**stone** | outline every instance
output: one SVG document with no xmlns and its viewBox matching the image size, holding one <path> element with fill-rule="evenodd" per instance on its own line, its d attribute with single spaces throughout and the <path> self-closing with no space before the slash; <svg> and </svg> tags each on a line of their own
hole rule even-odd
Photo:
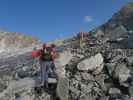
<svg viewBox="0 0 133 100">
<path fill-rule="evenodd" d="M 71 81 L 69 85 L 74 87 L 77 88 L 79 87 L 80 82 L 77 80 L 73 78 L 74 79 L 69 80 Z"/>
<path fill-rule="evenodd" d="M 96 34 L 93 36 L 98 37 L 99 37 L 104 35 L 104 32 L 102 30 L 98 29 L 96 30 Z"/>
<path fill-rule="evenodd" d="M 57 79 L 55 78 L 48 78 L 48 83 L 52 84 L 56 84 L 57 83 Z"/>
<path fill-rule="evenodd" d="M 121 94 L 121 91 L 117 88 L 110 88 L 109 90 L 109 94 Z"/>
<path fill-rule="evenodd" d="M 51 96 L 47 93 L 44 92 L 41 96 L 41 98 L 40 96 L 41 100 L 51 100 Z M 28 100 L 28 99 L 27 98 L 27 100 Z"/>
<path fill-rule="evenodd" d="M 80 95 L 80 93 L 81 91 L 76 88 L 72 87 L 70 87 L 71 96 L 72 94 L 74 98 L 75 97 L 76 100 Z"/>
<path fill-rule="evenodd" d="M 133 86 L 130 86 L 128 91 L 131 98 L 132 96 L 133 98 Z"/>
<path fill-rule="evenodd" d="M 88 93 L 86 94 L 82 94 L 79 98 L 79 100 L 96 100 L 96 97 Z"/>
<path fill-rule="evenodd" d="M 7 87 L 6 81 L 5 81 L 1 79 L 0 80 L 0 93 L 4 91 L 8 86 Z"/>
<path fill-rule="evenodd" d="M 94 91 L 96 95 L 103 96 L 103 90 L 97 87 L 93 87 L 93 93 Z"/>
<path fill-rule="evenodd" d="M 114 71 L 116 64 L 117 63 L 106 63 L 105 65 L 107 69 L 109 75 L 112 76 L 112 72 Z"/>
<path fill-rule="evenodd" d="M 130 71 L 127 67 L 126 64 L 122 63 L 117 65 L 115 70 L 114 73 L 114 77 L 120 80 L 118 81 L 121 83 L 127 81 L 127 80 L 130 76 Z"/>
<path fill-rule="evenodd" d="M 62 51 L 64 52 L 60 53 L 59 57 L 55 60 L 60 63 L 61 66 L 64 66 L 70 62 L 70 61 L 73 57 L 71 56 L 73 56 L 71 52 L 69 51 Z M 56 62 L 55 63 L 56 65 Z M 58 66 L 57 65 L 57 67 L 58 67 Z"/>
<path fill-rule="evenodd" d="M 122 58 L 122 55 L 118 55 L 113 58 L 112 59 L 110 62 L 112 63 L 116 62 Z"/>
<path fill-rule="evenodd" d="M 127 59 L 127 62 L 129 66 L 133 65 L 133 56 L 125 58 Z"/>
<path fill-rule="evenodd" d="M 79 74 L 78 74 L 74 75 L 74 76 L 76 80 L 81 81 L 81 75 Z"/>
<path fill-rule="evenodd" d="M 112 94 L 114 95 L 110 95 L 110 99 L 108 100 L 133 100 L 131 99 L 130 99 L 128 95 L 118 94 Z"/>
<path fill-rule="evenodd" d="M 94 81 L 95 80 L 93 76 L 93 75 L 90 74 L 85 72 L 83 72 L 82 71 L 81 76 L 83 80 Z"/>
<path fill-rule="evenodd" d="M 68 93 L 69 89 L 68 91 L 69 87 L 69 82 L 67 78 L 60 78 L 58 81 L 57 90 L 57 94 L 61 100 L 68 100 Z"/>
<path fill-rule="evenodd" d="M 104 80 L 109 77 L 105 74 L 100 74 L 96 76 L 95 79 L 96 81 L 103 91 L 106 91 L 107 89 L 105 86 Z"/>
<path fill-rule="evenodd" d="M 68 63 L 69 65 L 69 63 L 73 57 L 72 58 L 72 53 L 69 51 L 63 51 L 63 52 L 59 54 L 59 56 L 55 61 L 56 72 L 58 77 L 65 78 L 66 72 L 65 67 Z"/>
<path fill-rule="evenodd" d="M 103 96 L 105 97 L 102 97 L 98 100 L 109 100 L 109 96 Z"/>
<path fill-rule="evenodd" d="M 87 85 L 83 84 L 80 84 L 81 88 L 81 90 L 82 94 L 86 94 L 91 92 L 94 85 L 94 83 L 92 82 Z"/>
<path fill-rule="evenodd" d="M 100 53 L 96 54 L 96 55 L 86 59 L 82 61 L 77 65 L 77 69 L 81 71 L 92 71 L 96 74 L 100 73 L 102 71 L 103 67 L 103 58 L 101 54 Z"/>
</svg>

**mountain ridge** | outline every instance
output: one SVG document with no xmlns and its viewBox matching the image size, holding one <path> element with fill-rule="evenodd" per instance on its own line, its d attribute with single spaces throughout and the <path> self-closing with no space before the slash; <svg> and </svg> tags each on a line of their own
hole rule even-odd
<svg viewBox="0 0 133 100">
<path fill-rule="evenodd" d="M 0 32 L 0 44 L 1 50 L 0 48 L 1 52 L 4 51 L 15 49 L 18 49 L 30 47 L 34 45 L 39 45 L 41 43 L 40 40 L 37 39 L 37 38 L 30 36 L 15 32 Z"/>
</svg>

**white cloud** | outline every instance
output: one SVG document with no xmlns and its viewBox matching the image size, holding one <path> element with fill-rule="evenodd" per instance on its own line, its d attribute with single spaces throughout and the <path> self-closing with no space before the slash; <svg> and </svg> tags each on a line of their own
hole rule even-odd
<svg viewBox="0 0 133 100">
<path fill-rule="evenodd" d="M 85 22 L 89 22 L 93 21 L 93 20 L 92 16 L 85 16 L 84 18 Z"/>
</svg>

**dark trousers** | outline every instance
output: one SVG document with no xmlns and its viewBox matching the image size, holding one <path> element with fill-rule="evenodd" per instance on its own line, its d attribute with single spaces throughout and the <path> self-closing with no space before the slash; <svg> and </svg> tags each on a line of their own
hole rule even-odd
<svg viewBox="0 0 133 100">
<path fill-rule="evenodd" d="M 48 82 L 48 75 L 50 71 L 52 63 L 52 61 L 44 61 L 40 60 L 40 68 L 41 66 L 40 70 L 41 74 L 40 72 L 41 76 L 41 82 L 43 83 Z"/>
</svg>

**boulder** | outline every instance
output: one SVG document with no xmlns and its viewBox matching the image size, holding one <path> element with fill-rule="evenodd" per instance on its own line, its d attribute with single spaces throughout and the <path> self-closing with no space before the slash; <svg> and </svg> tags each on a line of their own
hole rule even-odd
<svg viewBox="0 0 133 100">
<path fill-rule="evenodd" d="M 99 99 L 100 100 L 109 100 L 109 96 L 104 96 Z"/>
<path fill-rule="evenodd" d="M 102 30 L 98 29 L 97 29 L 95 34 L 94 37 L 99 37 L 104 35 L 104 32 Z"/>
<path fill-rule="evenodd" d="M 117 88 L 110 88 L 109 90 L 109 94 L 121 94 L 121 91 Z"/>
<path fill-rule="evenodd" d="M 69 85 L 73 87 L 78 88 L 80 83 L 79 81 L 73 78 L 72 80 L 71 78 L 71 81 Z"/>
<path fill-rule="evenodd" d="M 116 64 L 117 63 L 106 63 L 105 65 L 107 69 L 109 75 L 112 76 L 112 72 L 114 71 Z"/>
<path fill-rule="evenodd" d="M 76 73 L 78 74 L 74 75 L 74 78 L 79 81 L 81 81 L 81 77 L 80 73 Z"/>
<path fill-rule="evenodd" d="M 97 54 L 96 55 L 86 59 L 82 61 L 78 64 L 77 69 L 81 71 L 91 71 L 95 73 L 93 74 L 97 74 L 101 72 L 103 68 L 103 58 L 101 54 L 99 53 Z"/>
<path fill-rule="evenodd" d="M 73 57 L 71 56 L 73 56 L 71 52 L 69 51 L 62 51 L 64 52 L 60 53 L 59 57 L 55 60 L 60 63 L 61 66 L 64 66 L 70 62 L 70 61 Z M 55 63 L 56 65 L 56 62 Z M 58 66 L 57 65 L 57 67 L 58 67 Z"/>
<path fill-rule="evenodd" d="M 126 81 L 127 81 L 127 80 L 130 76 L 130 71 L 127 67 L 126 64 L 122 63 L 120 65 L 119 63 L 116 67 L 116 68 L 114 72 L 114 77 L 120 80 L 118 81 L 121 83 L 122 83 Z"/>
<path fill-rule="evenodd" d="M 78 88 L 70 87 L 70 91 L 73 98 L 74 97 L 73 99 L 77 99 L 80 95 L 80 90 L 76 89 Z"/>
<path fill-rule="evenodd" d="M 93 75 L 90 74 L 85 72 L 82 72 L 81 75 L 82 79 L 85 80 L 94 81 L 94 79 Z"/>
<path fill-rule="evenodd" d="M 133 96 L 133 86 L 130 86 L 129 89 L 129 94 L 132 98 Z"/>
<path fill-rule="evenodd" d="M 107 91 L 107 87 L 106 87 L 104 82 L 106 78 L 107 80 L 108 76 L 105 74 L 100 74 L 96 76 L 95 79 L 99 86 L 101 87 L 102 91 Z"/>
<path fill-rule="evenodd" d="M 64 77 L 65 79 L 66 70 L 65 69 L 65 65 L 69 64 L 70 60 L 73 58 L 71 52 L 69 51 L 62 51 L 64 52 L 60 53 L 59 57 L 55 60 L 55 64 L 57 76 L 63 78 Z"/>
<path fill-rule="evenodd" d="M 57 88 L 57 94 L 61 100 L 68 100 L 68 92 L 69 86 L 69 82 L 67 78 L 59 78 Z"/>
<path fill-rule="evenodd" d="M 79 100 L 96 100 L 96 97 L 88 93 L 86 94 L 84 94 L 80 96 Z"/>
<path fill-rule="evenodd" d="M 119 61 L 122 57 L 122 55 L 118 55 L 114 57 L 113 57 L 111 61 L 109 62 L 113 63 Z"/>
<path fill-rule="evenodd" d="M 4 91 L 7 87 L 7 86 L 6 82 L 0 79 L 0 93 Z"/>
<path fill-rule="evenodd" d="M 133 56 L 129 57 L 127 57 L 127 62 L 129 66 L 133 65 Z"/>
<path fill-rule="evenodd" d="M 81 83 L 80 86 L 81 86 L 81 90 L 82 94 L 86 94 L 91 92 L 94 85 L 94 84 L 95 83 L 91 82 L 87 85 Z"/>
</svg>

